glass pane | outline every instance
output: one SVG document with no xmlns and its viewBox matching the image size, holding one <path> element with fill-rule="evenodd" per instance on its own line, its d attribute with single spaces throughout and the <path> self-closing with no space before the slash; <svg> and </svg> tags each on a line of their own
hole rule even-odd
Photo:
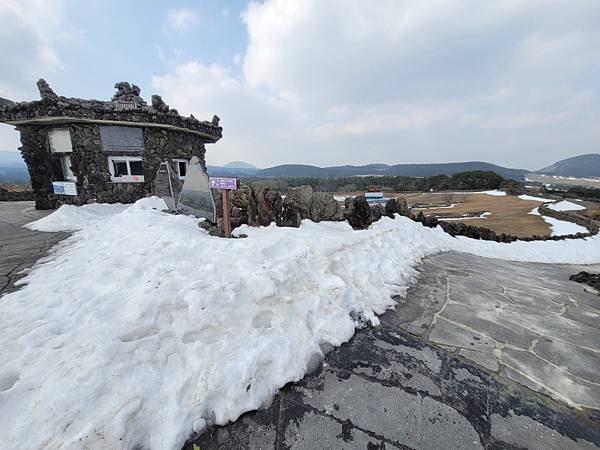
<svg viewBox="0 0 600 450">
<path fill-rule="evenodd" d="M 115 177 L 119 177 L 129 175 L 126 161 L 113 161 L 114 175 Z"/>
<path fill-rule="evenodd" d="M 130 171 L 131 171 L 130 175 L 144 175 L 142 161 L 129 161 Z"/>
<path fill-rule="evenodd" d="M 187 162 L 181 161 L 179 163 L 178 161 L 179 171 L 179 176 L 184 177 L 185 177 L 187 168 Z"/>
</svg>

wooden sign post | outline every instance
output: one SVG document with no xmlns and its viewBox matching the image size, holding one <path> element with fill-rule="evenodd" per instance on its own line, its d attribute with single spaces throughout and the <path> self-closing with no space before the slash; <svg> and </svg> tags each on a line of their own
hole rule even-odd
<svg viewBox="0 0 600 450">
<path fill-rule="evenodd" d="M 223 225 L 225 237 L 231 237 L 231 224 L 229 208 L 229 191 L 238 188 L 238 179 L 234 178 L 216 177 L 209 177 L 209 185 L 211 189 L 220 189 L 222 194 L 223 216 Z"/>
</svg>

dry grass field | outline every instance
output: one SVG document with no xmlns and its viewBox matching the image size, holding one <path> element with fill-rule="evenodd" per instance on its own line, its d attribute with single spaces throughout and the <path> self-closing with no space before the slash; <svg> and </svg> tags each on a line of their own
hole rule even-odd
<svg viewBox="0 0 600 450">
<path fill-rule="evenodd" d="M 506 233 L 522 237 L 537 235 L 550 235 L 550 226 L 539 216 L 528 214 L 531 210 L 542 203 L 537 201 L 522 200 L 515 196 L 494 196 L 483 194 L 444 193 L 399 193 L 393 195 L 405 197 L 411 207 L 421 204 L 426 204 L 432 206 L 455 203 L 454 208 L 431 208 L 423 209 L 423 213 L 427 215 L 443 215 L 447 217 L 460 217 L 464 214 L 471 216 L 478 216 L 484 212 L 493 213 L 485 218 L 477 219 L 469 219 L 462 221 L 463 223 L 492 229 L 498 233 Z"/>
<path fill-rule="evenodd" d="M 574 178 L 556 177 L 547 175 L 535 174 L 531 173 L 527 175 L 527 180 L 534 181 L 542 183 L 558 185 L 577 186 L 583 186 L 596 188 L 600 188 L 600 179 L 590 178 Z"/>
</svg>

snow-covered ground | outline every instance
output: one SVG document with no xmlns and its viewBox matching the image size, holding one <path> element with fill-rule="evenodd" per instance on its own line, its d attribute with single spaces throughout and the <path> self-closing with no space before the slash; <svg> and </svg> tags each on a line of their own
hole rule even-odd
<svg viewBox="0 0 600 450">
<path fill-rule="evenodd" d="M 442 251 L 461 251 L 483 256 L 514 260 L 582 264 L 600 262 L 600 237 L 583 240 L 501 243 L 450 237 L 439 228 L 430 229 L 403 217 L 381 219 L 367 230 L 355 231 L 346 223 L 313 223 L 305 220 L 300 228 L 240 227 L 234 233 L 248 235 L 243 239 L 222 239 L 210 236 L 197 226 L 198 220 L 187 216 L 176 216 L 158 211 L 165 205 L 159 198 L 145 199 L 131 206 L 90 205 L 79 208 L 65 207 L 29 226 L 36 230 L 80 229 L 37 265 L 22 281 L 22 289 L 4 296 L 0 302 L 0 440 L 4 448 L 128 448 L 178 449 L 192 432 L 202 430 L 209 422 L 224 423 L 269 402 L 277 390 L 288 382 L 298 380 L 323 357 L 323 352 L 348 340 L 363 322 L 379 323 L 376 316 L 394 305 L 390 295 L 403 295 L 416 276 L 414 268 L 423 256 Z"/>
<path fill-rule="evenodd" d="M 556 200 L 539 197 L 537 197 L 525 194 L 523 194 L 518 196 L 518 198 L 522 200 L 533 201 L 537 201 L 546 203 L 547 202 L 553 202 Z"/>
<path fill-rule="evenodd" d="M 541 215 L 537 207 L 532 209 L 529 214 L 541 216 L 545 222 L 549 224 L 551 229 L 551 236 L 557 236 L 580 233 L 587 233 L 588 229 L 584 227 L 574 223 L 567 221 L 565 221 L 550 217 Z"/>
<path fill-rule="evenodd" d="M 584 206 L 573 203 L 566 200 L 565 200 L 549 205 L 548 208 L 557 211 L 574 211 L 583 210 L 587 209 Z"/>
</svg>

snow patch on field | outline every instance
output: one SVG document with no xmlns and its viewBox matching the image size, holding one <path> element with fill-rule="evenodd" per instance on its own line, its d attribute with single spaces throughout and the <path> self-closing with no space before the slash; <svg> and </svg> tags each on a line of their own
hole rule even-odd
<svg viewBox="0 0 600 450">
<path fill-rule="evenodd" d="M 529 212 L 529 214 L 541 216 L 545 222 L 549 224 L 551 229 L 551 236 L 558 236 L 571 234 L 584 233 L 588 233 L 587 228 L 574 223 L 553 218 L 548 216 L 544 216 L 539 212 L 539 208 L 536 207 Z"/>
<path fill-rule="evenodd" d="M 0 379 L 4 380 L 0 394 L 0 442 L 17 443 L 19 448 L 180 448 L 193 431 L 200 431 L 209 423 L 223 424 L 268 403 L 277 390 L 290 381 L 297 381 L 322 358 L 324 349 L 341 345 L 365 322 L 378 323 L 377 315 L 394 306 L 391 294 L 404 295 L 417 274 L 414 268 L 423 256 L 442 251 L 457 251 L 512 260 L 584 264 L 600 262 L 600 241 L 597 237 L 566 241 L 498 243 L 451 237 L 439 228 L 429 229 L 404 217 L 382 218 L 367 230 L 355 231 L 347 223 L 313 223 L 305 220 L 300 228 L 240 227 L 234 233 L 248 235 L 243 239 L 224 239 L 212 237 L 198 227 L 198 219 L 161 212 L 165 204 L 154 197 L 127 207 L 120 205 L 87 205 L 79 208 L 62 206 L 57 212 L 29 226 L 37 230 L 79 229 L 22 279 L 22 290 L 5 295 L 0 303 Z"/>
<path fill-rule="evenodd" d="M 480 192 L 487 195 L 496 196 L 506 196 L 507 194 L 506 192 L 497 190 L 488 190 L 490 191 L 486 191 Z"/>
<path fill-rule="evenodd" d="M 583 210 L 587 209 L 583 206 L 564 200 L 557 203 L 548 206 L 548 208 L 557 211 L 573 211 Z"/>
<path fill-rule="evenodd" d="M 553 202 L 556 200 L 543 198 L 541 197 L 537 197 L 525 194 L 522 195 L 519 195 L 518 198 L 522 200 L 533 201 L 537 201 L 546 203 L 547 202 Z"/>
</svg>

